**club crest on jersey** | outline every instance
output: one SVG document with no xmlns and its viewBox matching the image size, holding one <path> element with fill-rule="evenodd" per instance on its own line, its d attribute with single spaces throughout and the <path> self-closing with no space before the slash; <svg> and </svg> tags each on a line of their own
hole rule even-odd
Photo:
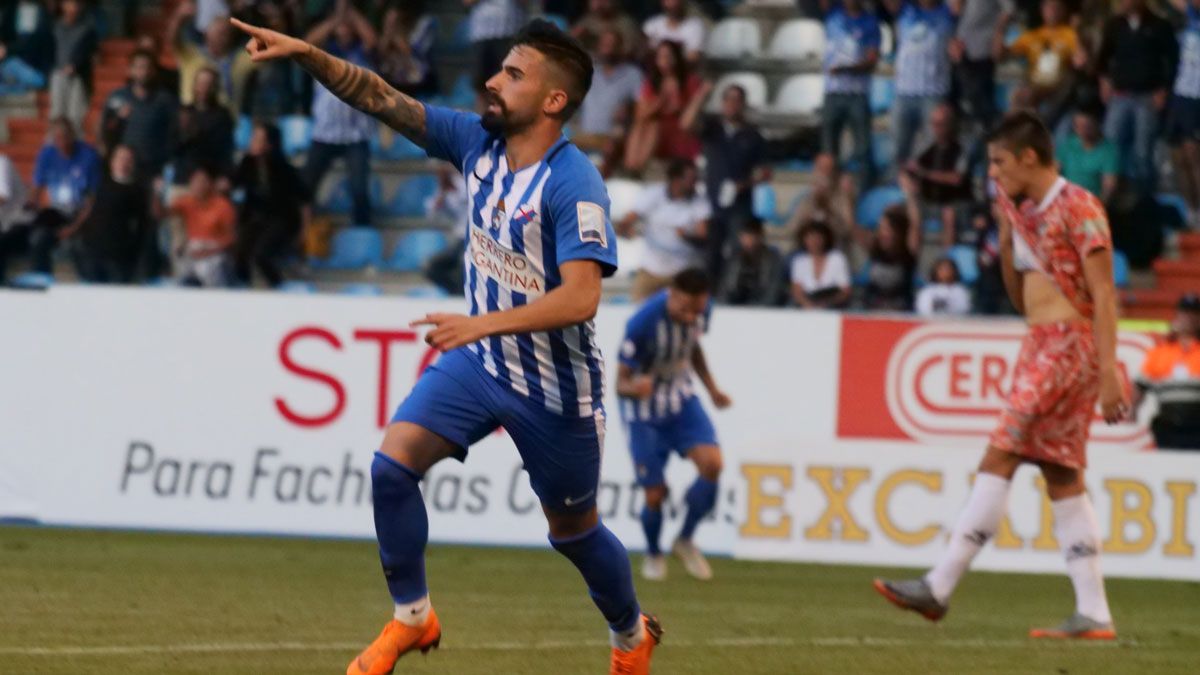
<svg viewBox="0 0 1200 675">
<path fill-rule="evenodd" d="M 502 197 L 497 203 L 491 218 L 491 227 L 493 231 L 499 231 L 504 220 L 505 216 L 505 204 Z"/>
<path fill-rule="evenodd" d="M 523 227 L 537 218 L 537 213 L 530 204 L 524 204 L 519 207 L 513 216 L 511 221 L 513 225 Z"/>
</svg>

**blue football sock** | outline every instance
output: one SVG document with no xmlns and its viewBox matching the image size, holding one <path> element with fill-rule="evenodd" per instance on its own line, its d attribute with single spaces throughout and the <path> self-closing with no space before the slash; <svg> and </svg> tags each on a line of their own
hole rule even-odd
<svg viewBox="0 0 1200 675">
<path fill-rule="evenodd" d="M 420 476 L 414 471 L 381 453 L 376 451 L 371 468 L 375 526 L 382 565 L 388 587 L 395 604 L 403 604 L 419 600 L 428 594 L 425 575 L 424 552 L 428 537 L 428 519 L 424 502 L 419 487 Z"/>
<path fill-rule="evenodd" d="M 686 493 L 685 498 L 687 509 L 683 526 L 679 535 L 681 539 L 691 540 L 699 523 L 713 508 L 716 502 L 718 483 L 699 476 Z"/>
<path fill-rule="evenodd" d="M 643 506 L 640 517 L 647 541 L 647 552 L 651 555 L 661 555 L 660 541 L 660 537 L 663 521 L 663 513 L 661 509 L 652 509 L 648 506 Z"/>
<path fill-rule="evenodd" d="M 551 545 L 573 563 L 583 576 L 593 600 L 607 621 L 611 629 L 618 632 L 630 631 L 640 618 L 640 610 L 635 594 L 630 563 L 625 548 L 613 533 L 601 523 L 581 535 L 565 539 L 550 539 Z"/>
</svg>

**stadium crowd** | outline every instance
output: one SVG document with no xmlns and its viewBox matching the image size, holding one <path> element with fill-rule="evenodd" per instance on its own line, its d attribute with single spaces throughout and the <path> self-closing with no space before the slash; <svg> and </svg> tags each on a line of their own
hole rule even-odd
<svg viewBox="0 0 1200 675">
<path fill-rule="evenodd" d="M 766 0 L 644 3 L 623 0 L 187 0 L 141 3 L 130 0 L 15 0 L 0 8 L 0 97 L 11 99 L 44 89 L 49 132 L 28 177 L 0 154 L 0 282 L 14 258 L 45 274 L 67 259 L 83 281 L 125 283 L 170 279 L 202 286 L 287 285 L 289 276 L 326 265 L 393 215 L 447 224 L 401 237 L 395 254 L 344 265 L 420 271 L 450 293 L 461 287 L 461 222 L 467 206 L 461 176 L 444 166 L 409 179 L 386 201 L 371 170 L 373 160 L 422 161 L 420 152 L 333 96 L 290 62 L 251 63 L 228 15 L 295 35 L 379 74 L 399 90 L 435 103 L 471 107 L 506 53 L 506 39 L 534 15 L 550 16 L 595 54 L 594 85 L 569 130 L 610 181 L 614 223 L 636 267 L 629 296 L 645 298 L 685 267 L 702 266 L 715 280 L 722 303 L 961 314 L 1010 312 L 1000 277 L 997 236 L 986 177 L 985 132 L 1005 109 L 1031 108 L 1055 131 L 1061 171 L 1105 200 L 1121 260 L 1118 269 L 1147 266 L 1160 255 L 1170 229 L 1200 228 L 1200 0 Z M 97 119 L 90 114 L 98 49 L 110 35 L 132 39 L 126 84 L 106 94 Z M 469 51 L 469 77 L 452 85 L 438 55 Z M 783 175 L 801 177 L 784 209 L 775 203 Z M 778 21 L 748 20 L 755 6 L 773 8 Z M 321 182 L 338 162 L 345 180 Z M 331 212 L 354 227 L 331 228 Z M 142 21 L 148 11 L 160 11 L 158 22 Z M 775 35 L 762 49 L 767 24 Z"/>
</svg>

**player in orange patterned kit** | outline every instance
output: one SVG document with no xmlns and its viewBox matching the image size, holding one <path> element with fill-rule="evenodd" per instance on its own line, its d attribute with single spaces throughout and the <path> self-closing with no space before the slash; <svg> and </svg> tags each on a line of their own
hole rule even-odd
<svg viewBox="0 0 1200 675">
<path fill-rule="evenodd" d="M 1030 327 L 1021 348 L 1008 403 L 991 438 L 966 505 L 937 564 L 923 578 L 903 581 L 874 580 L 876 590 L 893 603 L 936 622 L 946 614 L 950 595 L 975 556 L 996 531 L 1004 515 L 1012 476 L 1023 462 L 1036 464 L 1044 475 L 1054 514 L 1056 536 L 1063 550 L 1076 598 L 1076 610 L 1062 625 L 1051 629 L 1033 629 L 1031 638 L 1115 639 L 1116 635 L 1106 597 L 1098 558 L 1101 544 L 1099 526 L 1084 484 L 1085 444 L 1098 400 L 1105 420 L 1113 424 L 1129 415 L 1128 385 L 1116 362 L 1116 310 L 1111 239 L 1103 206 L 1095 196 L 1063 179 L 1056 170 L 1051 134 L 1034 114 L 1019 112 L 1006 117 L 989 138 L 989 174 L 996 187 L 1004 284 L 1016 308 L 1024 314 Z"/>
</svg>

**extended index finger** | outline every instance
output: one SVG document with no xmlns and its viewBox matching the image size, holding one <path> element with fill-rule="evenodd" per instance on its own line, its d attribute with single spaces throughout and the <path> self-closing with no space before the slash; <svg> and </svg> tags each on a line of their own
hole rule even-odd
<svg viewBox="0 0 1200 675">
<path fill-rule="evenodd" d="M 230 22 L 234 27 L 254 37 L 260 37 L 264 34 L 264 29 L 248 24 L 236 18 L 230 17 Z"/>
</svg>

